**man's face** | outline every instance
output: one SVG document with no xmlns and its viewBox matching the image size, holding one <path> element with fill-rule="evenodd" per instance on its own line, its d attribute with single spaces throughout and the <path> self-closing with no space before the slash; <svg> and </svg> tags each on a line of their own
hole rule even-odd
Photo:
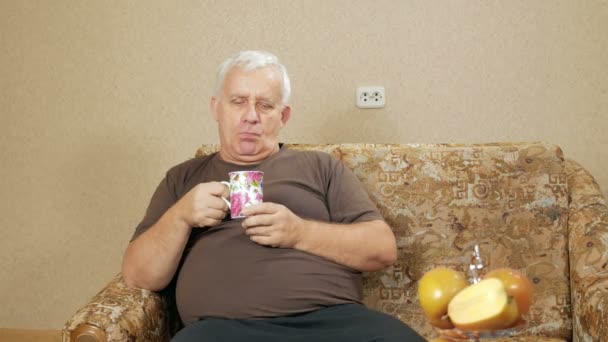
<svg viewBox="0 0 608 342">
<path fill-rule="evenodd" d="M 280 73 L 272 67 L 267 67 L 246 72 L 237 66 L 227 72 L 223 85 L 220 98 L 212 97 L 211 102 L 211 109 L 218 124 L 220 140 L 220 154 L 225 161 L 241 164 L 258 163 L 278 151 L 278 138 L 280 129 L 286 124 L 290 115 L 290 107 L 282 103 L 282 86 Z"/>
</svg>

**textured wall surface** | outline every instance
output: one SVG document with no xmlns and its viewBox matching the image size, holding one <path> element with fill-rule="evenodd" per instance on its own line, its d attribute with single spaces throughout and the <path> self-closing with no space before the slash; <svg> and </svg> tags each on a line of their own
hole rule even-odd
<svg viewBox="0 0 608 342">
<path fill-rule="evenodd" d="M 422 1 L 320 1 L 116 1 L 0 1 L 0 241 L 0 327 L 59 329 L 65 320 L 103 286 L 120 268 L 121 255 L 154 190 L 167 168 L 193 155 L 198 144 L 218 141 L 208 108 L 216 66 L 228 55 L 245 48 L 264 49 L 277 53 L 292 73 L 294 114 L 283 134 L 284 141 L 306 143 L 362 142 L 417 143 L 517 141 L 542 140 L 561 146 L 566 156 L 577 160 L 594 175 L 605 193 L 608 189 L 608 3 L 604 1 Z M 388 105 L 382 110 L 360 110 L 353 105 L 357 85 L 385 85 Z"/>
</svg>

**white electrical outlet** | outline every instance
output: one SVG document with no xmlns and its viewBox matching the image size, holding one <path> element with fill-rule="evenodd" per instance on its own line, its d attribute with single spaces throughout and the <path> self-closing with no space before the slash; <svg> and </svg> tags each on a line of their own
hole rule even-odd
<svg viewBox="0 0 608 342">
<path fill-rule="evenodd" d="M 358 87 L 356 91 L 356 103 L 357 107 L 362 108 L 384 108 L 386 101 L 385 88 L 381 86 L 365 86 L 361 87 Z"/>
</svg>

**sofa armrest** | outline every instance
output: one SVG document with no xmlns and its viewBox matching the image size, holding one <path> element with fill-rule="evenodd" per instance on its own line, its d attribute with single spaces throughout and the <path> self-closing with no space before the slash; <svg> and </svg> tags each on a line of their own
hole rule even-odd
<svg viewBox="0 0 608 342">
<path fill-rule="evenodd" d="M 167 306 L 163 297 L 159 294 L 145 290 L 129 288 L 124 281 L 122 275 L 118 274 L 97 294 L 86 305 L 79 309 L 65 325 L 62 332 L 64 342 L 77 341 L 97 341 L 101 342 L 122 341 L 169 341 L 171 332 L 169 325 Z"/>
<path fill-rule="evenodd" d="M 571 160 L 566 160 L 566 171 L 570 197 L 568 221 L 569 233 L 569 251 L 570 271 L 573 329 L 573 341 L 596 341 L 603 336 L 608 336 L 608 271 L 608 209 L 606 205 L 606 201 L 593 177 L 582 167 L 577 163 Z"/>
</svg>

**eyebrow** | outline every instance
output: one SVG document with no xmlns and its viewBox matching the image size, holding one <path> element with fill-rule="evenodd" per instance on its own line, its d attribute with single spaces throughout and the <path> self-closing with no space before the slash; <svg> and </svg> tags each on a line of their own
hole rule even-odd
<svg viewBox="0 0 608 342">
<path fill-rule="evenodd" d="M 248 99 L 249 97 L 248 95 L 240 93 L 229 94 L 229 98 L 244 98 Z M 255 99 L 258 100 L 263 100 L 265 101 L 278 102 L 269 97 L 263 96 L 256 96 Z"/>
</svg>

